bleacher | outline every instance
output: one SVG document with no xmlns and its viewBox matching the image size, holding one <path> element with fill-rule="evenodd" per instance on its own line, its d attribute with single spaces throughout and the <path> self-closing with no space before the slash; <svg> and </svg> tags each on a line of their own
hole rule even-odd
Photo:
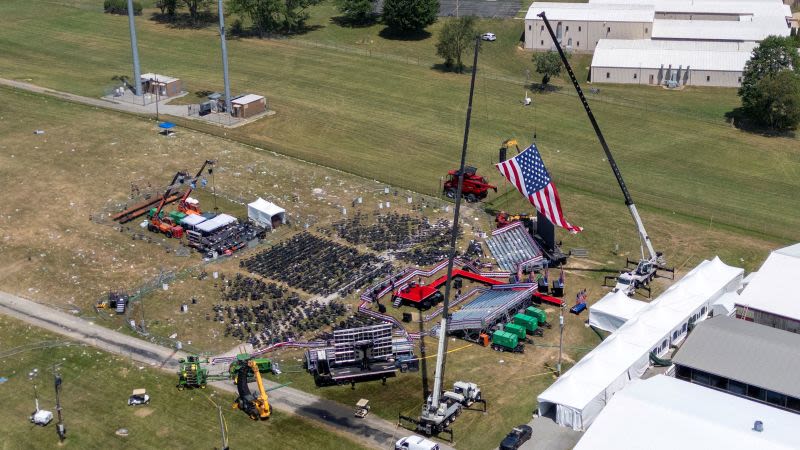
<svg viewBox="0 0 800 450">
<path fill-rule="evenodd" d="M 541 267 L 544 261 L 543 253 L 521 222 L 517 222 L 492 232 L 492 235 L 485 240 L 493 256 L 496 260 L 499 266 L 504 270 L 516 272 L 518 267 L 521 265 L 528 269 Z"/>
</svg>

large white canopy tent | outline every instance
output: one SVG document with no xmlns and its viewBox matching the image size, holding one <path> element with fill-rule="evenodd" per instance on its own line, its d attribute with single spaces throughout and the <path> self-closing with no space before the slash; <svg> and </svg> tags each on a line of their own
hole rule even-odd
<svg viewBox="0 0 800 450">
<path fill-rule="evenodd" d="M 726 292 L 734 292 L 742 280 L 743 269 L 729 266 L 716 258 L 712 261 L 705 260 L 651 303 L 642 308 L 639 312 L 576 364 L 538 397 L 540 415 L 553 415 L 557 424 L 579 430 L 586 430 L 611 397 L 631 381 L 640 378 L 649 366 L 649 357 L 651 353 L 661 357 L 668 349 L 670 344 L 678 342 L 685 338 L 690 323 L 704 320 L 714 301 Z"/>
<path fill-rule="evenodd" d="M 589 324 L 594 327 L 609 332 L 614 332 L 628 320 L 636 315 L 647 303 L 642 301 L 636 300 L 629 297 L 621 291 L 618 291 L 609 293 L 594 304 L 589 307 Z"/>
<path fill-rule="evenodd" d="M 613 398 L 576 445 L 575 450 L 647 449 L 652 450 L 694 450 L 723 449 L 730 450 L 777 449 L 797 449 L 797 430 L 800 425 L 800 415 L 698 385 L 662 375 L 657 375 L 647 380 L 638 380 L 633 382 Z M 756 419 L 763 423 L 763 431 L 753 431 Z"/>
<path fill-rule="evenodd" d="M 257 200 L 248 204 L 248 218 L 267 229 L 273 229 L 273 226 L 278 222 L 282 224 L 286 224 L 286 210 L 274 204 L 259 197 Z"/>
<path fill-rule="evenodd" d="M 800 243 L 773 251 L 762 265 L 758 272 L 753 275 L 748 285 L 741 293 L 739 299 L 735 302 L 741 312 L 745 311 L 755 322 L 795 332 L 800 332 L 800 291 L 797 286 L 800 272 Z"/>
</svg>

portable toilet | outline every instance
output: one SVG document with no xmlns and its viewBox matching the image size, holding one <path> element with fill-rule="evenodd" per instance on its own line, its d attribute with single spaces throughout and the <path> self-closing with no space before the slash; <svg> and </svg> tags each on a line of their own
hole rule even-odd
<svg viewBox="0 0 800 450">
<path fill-rule="evenodd" d="M 539 327 L 543 325 L 547 322 L 547 317 L 546 312 L 536 307 L 530 306 L 525 310 L 525 314 L 537 318 Z"/>
<path fill-rule="evenodd" d="M 538 322 L 537 318 L 519 313 L 521 314 L 516 314 L 513 318 L 513 323 L 521 326 L 525 328 L 528 333 L 534 333 L 538 328 Z"/>
<path fill-rule="evenodd" d="M 517 324 L 509 323 L 505 325 L 503 330 L 516 335 L 520 339 L 526 339 L 526 329 L 522 326 Z"/>
</svg>

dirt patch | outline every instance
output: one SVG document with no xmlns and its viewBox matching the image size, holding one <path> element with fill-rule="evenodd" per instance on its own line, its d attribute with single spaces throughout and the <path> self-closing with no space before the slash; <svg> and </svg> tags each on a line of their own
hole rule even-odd
<svg viewBox="0 0 800 450">
<path fill-rule="evenodd" d="M 140 418 L 146 417 L 152 414 L 155 411 L 151 408 L 147 407 L 140 407 L 139 409 L 138 407 L 134 414 L 137 417 L 142 417 Z"/>
</svg>

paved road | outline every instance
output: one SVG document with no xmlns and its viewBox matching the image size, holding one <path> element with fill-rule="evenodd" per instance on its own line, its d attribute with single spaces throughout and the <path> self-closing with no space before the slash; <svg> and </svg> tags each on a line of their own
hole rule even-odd
<svg viewBox="0 0 800 450">
<path fill-rule="evenodd" d="M 188 356 L 185 352 L 170 349 L 95 324 L 89 321 L 49 307 L 0 291 L 0 313 L 11 316 L 31 324 L 107 351 L 171 372 L 177 371 L 179 359 Z M 359 442 L 370 447 L 382 449 L 392 448 L 395 440 L 410 433 L 386 420 L 373 416 L 369 416 L 363 420 L 357 420 L 352 416 L 353 408 L 289 387 L 283 387 L 270 392 L 270 403 L 276 409 L 308 418 L 322 425 L 347 434 Z M 235 393 L 235 387 L 229 382 L 213 382 L 213 386 L 218 389 Z M 275 387 L 276 383 L 268 383 L 266 387 Z M 451 447 L 439 445 L 443 450 Z"/>
<path fill-rule="evenodd" d="M 101 99 L 82 96 L 47 88 L 21 81 L 0 78 L 0 85 L 6 86 L 37 93 L 44 94 L 74 102 L 104 108 L 139 114 L 150 114 L 155 115 L 156 111 L 156 107 L 155 103 L 150 103 L 146 106 L 129 102 Z M 169 105 L 161 102 L 159 106 L 159 113 L 166 114 L 182 117 L 186 117 L 188 113 L 186 105 Z"/>
</svg>

